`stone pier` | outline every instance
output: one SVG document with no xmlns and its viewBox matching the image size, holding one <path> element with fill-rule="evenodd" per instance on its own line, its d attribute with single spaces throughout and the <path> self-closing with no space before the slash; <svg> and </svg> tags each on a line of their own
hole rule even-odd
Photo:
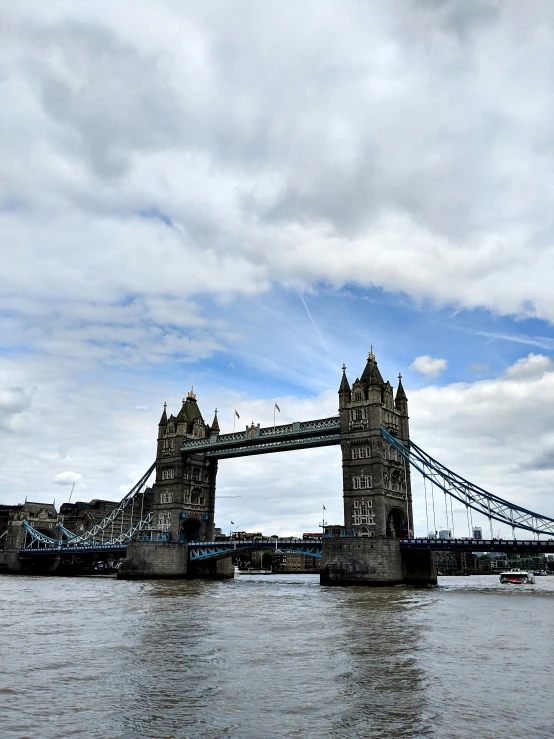
<svg viewBox="0 0 554 739">
<path fill-rule="evenodd" d="M 230 557 L 219 560 L 196 564 L 188 562 L 188 545 L 180 542 L 146 542 L 136 541 L 129 544 L 125 561 L 117 574 L 119 579 L 165 579 L 183 578 L 222 579 L 234 577 L 234 568 Z"/>
<path fill-rule="evenodd" d="M 433 554 L 429 552 L 401 551 L 399 540 L 383 536 L 379 537 L 365 538 L 352 536 L 329 537 L 323 540 L 323 566 L 320 576 L 320 583 L 326 585 L 345 585 L 388 586 L 400 584 L 407 584 L 417 586 L 437 585 L 437 575 Z"/>
</svg>

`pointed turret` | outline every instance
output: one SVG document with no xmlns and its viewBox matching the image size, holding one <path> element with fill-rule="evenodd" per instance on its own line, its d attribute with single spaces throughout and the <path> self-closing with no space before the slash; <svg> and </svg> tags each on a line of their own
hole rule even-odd
<svg viewBox="0 0 554 739">
<path fill-rule="evenodd" d="M 220 427 L 219 426 L 217 412 L 218 414 L 217 407 L 215 410 L 214 419 L 211 426 L 210 431 L 211 435 L 219 435 L 220 431 Z"/>
<path fill-rule="evenodd" d="M 167 403 L 164 403 L 164 408 L 159 424 L 159 426 L 166 426 L 167 424 L 167 412 L 166 414 Z"/>
<path fill-rule="evenodd" d="M 198 405 L 194 388 L 191 388 L 186 398 L 183 398 L 183 404 L 177 418 L 184 435 L 192 435 L 195 421 L 199 421 L 203 427 L 205 425 Z"/>
<path fill-rule="evenodd" d="M 343 364 L 342 368 L 343 372 L 341 382 L 339 389 L 339 394 L 346 393 L 350 393 L 351 390 L 350 385 L 346 376 L 346 366 Z"/>
<path fill-rule="evenodd" d="M 400 440 L 405 444 L 409 443 L 409 427 L 408 404 L 408 400 L 403 387 L 401 379 L 401 374 L 399 374 L 398 379 L 399 380 L 395 398 L 395 407 L 397 412 L 400 416 Z"/>
<path fill-rule="evenodd" d="M 371 347 L 366 366 L 361 377 L 361 382 L 367 390 L 372 384 L 381 387 L 385 384 L 377 365 L 376 359 Z"/>
<path fill-rule="evenodd" d="M 350 402 L 351 396 L 351 390 L 350 385 L 346 376 L 346 366 L 343 364 L 342 368 L 343 372 L 341 381 L 338 393 L 339 395 L 339 408 L 346 406 Z"/>
<path fill-rule="evenodd" d="M 398 410 L 404 410 L 404 408 L 407 408 L 407 404 L 408 400 L 406 395 L 401 381 L 402 375 L 398 374 L 398 380 L 399 380 L 395 398 L 395 405 Z"/>
</svg>

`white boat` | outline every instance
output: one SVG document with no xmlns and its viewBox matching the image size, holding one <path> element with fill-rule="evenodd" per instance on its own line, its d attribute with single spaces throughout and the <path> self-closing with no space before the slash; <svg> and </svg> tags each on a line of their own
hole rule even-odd
<svg viewBox="0 0 554 739">
<path fill-rule="evenodd" d="M 517 569 L 513 569 L 508 571 L 500 573 L 499 579 L 501 583 L 527 584 L 536 582 L 533 572 Z"/>
<path fill-rule="evenodd" d="M 266 569 L 260 568 L 256 569 L 252 568 L 244 569 L 240 570 L 240 575 L 269 575 L 273 574 L 272 569 Z"/>
</svg>

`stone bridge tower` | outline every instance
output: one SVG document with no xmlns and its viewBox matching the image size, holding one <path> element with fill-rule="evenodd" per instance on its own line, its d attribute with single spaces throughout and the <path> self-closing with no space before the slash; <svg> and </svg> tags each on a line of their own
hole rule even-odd
<svg viewBox="0 0 554 739">
<path fill-rule="evenodd" d="M 383 438 L 380 431 L 381 426 L 405 444 L 409 441 L 408 403 L 400 377 L 395 395 L 390 382 L 384 382 L 371 349 L 363 374 L 350 387 L 344 366 L 339 392 L 340 433 L 343 463 L 343 494 L 345 531 L 323 539 L 323 565 L 320 575 L 321 583 L 331 585 L 389 585 L 401 583 L 416 585 L 431 585 L 437 582 L 435 561 L 432 552 L 402 549 L 401 540 L 413 527 L 412 501 L 409 466 Z"/>
<path fill-rule="evenodd" d="M 168 417 L 165 404 L 159 427 L 156 464 L 156 481 L 153 487 L 154 498 L 153 507 L 153 527 L 169 532 L 171 541 L 192 541 L 213 540 L 217 460 L 207 459 L 205 454 L 197 453 L 182 455 L 180 449 L 186 438 L 203 438 L 220 432 L 216 412 L 211 426 L 204 422 L 194 391 L 192 388 L 183 403 L 179 413 Z"/>
<path fill-rule="evenodd" d="M 344 523 L 347 534 L 368 537 L 384 536 L 396 538 L 407 536 L 413 525 L 411 492 L 409 464 L 382 438 L 380 430 L 382 426 L 406 445 L 409 439 L 408 402 L 402 384 L 400 375 L 395 397 L 391 385 L 382 378 L 374 353 L 370 351 L 365 369 L 350 388 L 344 365 L 342 379 L 339 390 L 339 408 L 343 470 Z"/>
</svg>

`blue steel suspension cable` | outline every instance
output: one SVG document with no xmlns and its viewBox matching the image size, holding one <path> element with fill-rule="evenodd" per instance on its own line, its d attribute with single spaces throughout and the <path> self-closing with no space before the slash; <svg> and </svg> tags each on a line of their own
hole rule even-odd
<svg viewBox="0 0 554 739">
<path fill-rule="evenodd" d="M 464 504 L 485 515 L 489 520 L 492 538 L 492 519 L 516 528 L 543 533 L 551 537 L 554 535 L 554 518 L 534 512 L 505 500 L 472 483 L 434 459 L 416 444 L 410 440 L 408 448 L 381 426 L 381 433 L 385 440 L 399 451 L 420 473 L 425 475 L 444 491 Z"/>
<path fill-rule="evenodd" d="M 429 534 L 429 524 L 428 507 L 427 496 L 426 483 L 426 479 L 424 475 L 423 478 L 424 487 L 425 505 L 426 514 L 427 532 L 427 537 Z"/>
<path fill-rule="evenodd" d="M 436 518 L 435 509 L 434 492 L 433 483 L 432 479 L 430 480 L 431 484 L 432 505 L 433 509 L 433 516 L 434 526 L 435 536 L 437 535 L 437 531 Z"/>
</svg>

